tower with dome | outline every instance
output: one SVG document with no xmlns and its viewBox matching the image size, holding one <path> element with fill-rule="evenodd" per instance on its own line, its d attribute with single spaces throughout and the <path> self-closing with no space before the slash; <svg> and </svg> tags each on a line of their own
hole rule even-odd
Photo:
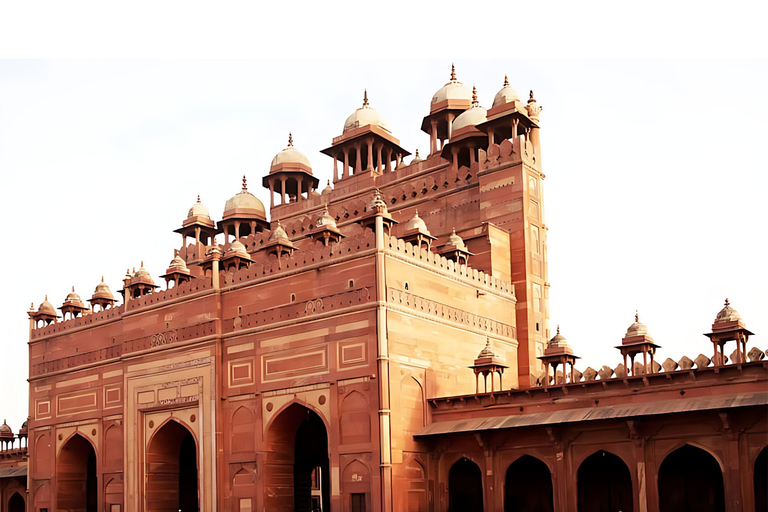
<svg viewBox="0 0 768 512">
<path fill-rule="evenodd" d="M 729 304 L 719 313 L 699 356 L 658 363 L 662 351 L 636 316 L 617 351 L 606 346 L 606 366 L 577 369 L 579 345 L 593 340 L 567 341 L 559 329 L 551 334 L 539 106 L 532 92 L 523 101 L 505 75 L 489 109 L 479 105 L 476 86 L 465 87 L 452 67 L 449 80 L 425 104 L 421 129 L 429 137 L 429 149 L 404 148 L 364 90 L 362 105 L 342 121 L 328 119 L 327 160 L 300 152 L 303 119 L 294 119 L 297 129 L 270 162 L 253 162 L 270 197 L 268 208 L 249 190 L 248 176 L 222 177 L 232 183 L 234 196 L 197 197 L 185 216 L 179 211 L 181 246 L 169 248 L 168 261 L 127 262 L 126 276 L 92 276 L 97 283 L 88 307 L 74 290 L 64 293 L 59 315 L 49 298 L 29 310 L 30 423 L 25 510 L 444 512 L 513 510 L 683 510 L 680 494 L 695 510 L 760 510 L 765 489 L 768 371 L 763 352 L 747 345 L 752 334 Z M 322 189 L 312 164 L 323 165 L 332 177 Z M 360 105 L 358 92 L 350 91 L 350 105 Z"/>
</svg>

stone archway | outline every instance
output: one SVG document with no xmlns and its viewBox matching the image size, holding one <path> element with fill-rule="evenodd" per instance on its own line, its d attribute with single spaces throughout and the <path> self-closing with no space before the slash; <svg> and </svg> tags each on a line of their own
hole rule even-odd
<svg viewBox="0 0 768 512">
<path fill-rule="evenodd" d="M 194 436 L 186 427 L 172 419 L 160 427 L 150 441 L 146 454 L 146 512 L 199 512 L 199 486 L 197 446 Z"/>
<path fill-rule="evenodd" d="M 317 413 L 297 403 L 293 403 L 277 415 L 269 428 L 266 439 L 267 459 L 267 470 L 265 478 L 265 502 L 267 510 L 278 512 L 318 512 L 318 508 L 324 512 L 330 512 L 330 479 L 327 429 L 323 421 Z"/>
<path fill-rule="evenodd" d="M 725 511 L 724 492 L 724 483 L 721 469 L 718 463 L 712 455 L 701 449 L 687 444 L 682 447 L 670 453 L 661 464 L 658 474 L 659 508 L 660 512 L 721 512 Z"/>
<path fill-rule="evenodd" d="M 586 458 L 579 467 L 577 475 L 578 501 L 578 512 L 614 512 L 620 510 L 624 512 L 633 512 L 633 501 L 631 475 L 628 468 L 621 458 L 604 450 L 600 450 Z"/>
<path fill-rule="evenodd" d="M 23 497 L 16 491 L 10 498 L 8 504 L 8 512 L 25 512 L 25 501 Z"/>
<path fill-rule="evenodd" d="M 511 464 L 507 469 L 505 481 L 504 512 L 553 512 L 553 490 L 551 473 L 547 465 L 540 460 L 529 455 L 523 455 Z"/>
<path fill-rule="evenodd" d="M 57 488 L 56 499 L 56 509 L 73 510 L 88 512 L 96 512 L 98 495 L 96 454 L 92 444 L 79 434 L 75 434 L 63 445 L 59 454 L 56 465 Z"/>
<path fill-rule="evenodd" d="M 755 511 L 763 511 L 768 510 L 768 445 L 761 450 L 757 457 L 755 463 L 753 480 L 754 482 Z"/>
<path fill-rule="evenodd" d="M 449 472 L 449 512 L 481 512 L 484 510 L 483 503 L 483 495 L 482 474 L 480 469 L 476 463 L 462 456 L 451 468 Z"/>
</svg>

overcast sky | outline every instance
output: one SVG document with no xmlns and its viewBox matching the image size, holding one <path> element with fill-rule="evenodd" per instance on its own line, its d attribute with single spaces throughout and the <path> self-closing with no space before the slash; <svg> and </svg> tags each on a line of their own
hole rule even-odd
<svg viewBox="0 0 768 512">
<path fill-rule="evenodd" d="M 270 27 L 250 54 L 230 45 L 233 35 L 214 22 L 203 36 L 210 42 L 212 31 L 228 41 L 211 53 L 183 26 L 176 38 L 154 24 L 144 33 L 148 39 L 128 50 L 123 41 L 86 45 L 76 25 L 68 27 L 74 35 L 39 43 L 29 32 L 12 31 L 12 52 L 2 57 L 55 57 L 47 60 L 0 60 L 0 202 L 5 213 L 4 248 L 0 257 L 5 274 L 0 297 L 0 390 L 0 414 L 16 431 L 27 415 L 27 309 L 48 297 L 57 308 L 72 287 L 86 300 L 102 276 L 116 294 L 126 270 L 144 264 L 156 279 L 166 268 L 180 242 L 175 232 L 199 193 L 215 219 L 220 219 L 225 201 L 239 191 L 243 173 L 251 190 L 268 206 L 268 196 L 260 184 L 274 155 L 285 147 L 289 131 L 322 183 L 331 178 L 332 160 L 318 152 L 341 134 L 345 118 L 361 105 L 363 88 L 406 150 L 428 152 L 429 138 L 419 128 L 434 92 L 447 81 L 454 61 L 459 80 L 478 89 L 480 103 L 488 109 L 505 76 L 523 97 L 532 88 L 543 110 L 541 139 L 549 262 L 551 329 L 558 325 L 582 360 L 577 368 L 615 366 L 622 360 L 616 348 L 637 311 L 660 348 L 658 361 L 713 352 L 705 336 L 727 296 L 755 335 L 749 344 L 768 349 L 766 238 L 768 167 L 765 156 L 768 68 L 766 60 L 728 59 L 735 45 L 712 43 L 706 24 L 717 25 L 714 13 L 690 29 L 698 47 L 678 32 L 678 45 L 667 45 L 666 21 L 657 22 L 658 38 L 645 50 L 630 36 L 622 48 L 594 34 L 555 30 L 568 25 L 560 18 L 543 33 L 494 38 L 489 55 L 479 41 L 474 50 L 441 48 L 433 33 L 430 47 L 421 33 L 414 36 L 421 47 L 403 40 L 380 44 L 365 58 L 358 45 L 337 35 L 352 14 L 314 28 L 330 37 L 319 46 L 304 38 L 305 52 L 299 52 L 301 34 Z M 730 27 L 741 56 L 760 57 L 752 17 L 743 14 L 741 30 Z M 407 19 L 384 19 L 380 30 L 415 28 Z M 51 29 L 55 11 L 44 16 L 37 30 Z M 574 40 L 587 46 L 584 59 L 574 52 Z M 232 16 L 232 23 L 242 30 L 243 21 Z M 64 56 L 87 57 L 80 60 L 61 60 Z M 112 56 L 140 58 L 115 61 Z M 621 13 L 623 18 L 647 13 Z M 618 36 L 614 26 L 606 36 Z"/>
</svg>

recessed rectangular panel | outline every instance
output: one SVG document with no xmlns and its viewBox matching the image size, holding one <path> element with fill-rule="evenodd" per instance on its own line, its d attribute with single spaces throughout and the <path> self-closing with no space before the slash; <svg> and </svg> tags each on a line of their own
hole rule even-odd
<svg viewBox="0 0 768 512">
<path fill-rule="evenodd" d="M 232 361 L 229 364 L 229 387 L 251 385 L 255 383 L 254 376 L 254 361 L 251 357 L 251 359 Z"/>
<path fill-rule="evenodd" d="M 326 373 L 328 369 L 327 347 L 323 347 L 318 349 L 303 351 L 283 351 L 279 355 L 269 355 L 263 356 L 262 360 L 264 376 L 264 380 L 272 380 L 284 378 L 288 378 L 298 375 L 309 375 L 322 373 Z"/>
<path fill-rule="evenodd" d="M 91 391 L 91 392 L 80 394 L 61 397 L 58 397 L 57 406 L 58 414 L 65 414 L 96 409 L 97 403 L 97 395 L 95 391 Z"/>
</svg>

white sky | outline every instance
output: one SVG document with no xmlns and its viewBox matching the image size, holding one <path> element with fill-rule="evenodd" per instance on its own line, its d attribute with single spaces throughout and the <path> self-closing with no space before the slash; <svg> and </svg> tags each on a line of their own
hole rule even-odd
<svg viewBox="0 0 768 512">
<path fill-rule="evenodd" d="M 406 149 L 428 151 L 428 136 L 418 129 L 434 92 L 448 80 L 452 61 L 462 82 L 477 86 L 481 105 L 489 107 L 506 74 L 523 97 L 532 88 L 540 104 L 549 256 L 551 330 L 558 323 L 585 366 L 618 365 L 621 355 L 615 350 L 637 310 L 660 348 L 658 360 L 712 353 L 706 333 L 726 296 L 756 334 L 749 344 L 768 349 L 768 272 L 765 266 L 768 170 L 763 151 L 766 137 L 768 65 L 761 23 L 765 14 L 731 2 L 728 11 L 670 3 L 640 3 L 630 12 L 611 3 L 553 4 L 547 9 L 520 3 L 489 4 L 468 9 L 458 2 L 444 2 L 441 16 L 429 7 L 388 3 L 386 9 L 334 9 L 323 3 L 294 2 L 287 7 L 256 10 L 241 2 L 214 8 L 202 3 L 136 3 L 130 11 L 105 10 L 100 2 L 0 7 L 0 73 L 0 203 L 6 213 L 5 246 L 0 258 L 5 274 L 0 297 L 0 390 L 0 415 L 16 430 L 27 416 L 27 314 L 31 302 L 38 306 L 46 294 L 57 308 L 72 287 L 86 300 L 102 275 L 116 294 L 126 269 L 144 264 L 156 279 L 165 269 L 181 239 L 175 232 L 198 193 L 216 220 L 246 173 L 251 191 L 269 204 L 260 180 L 292 131 L 296 147 L 307 155 L 322 184 L 331 177 L 332 160 L 320 153 L 341 131 L 345 118 L 361 105 L 363 88 Z M 444 28 L 428 28 L 432 19 Z"/>
</svg>

